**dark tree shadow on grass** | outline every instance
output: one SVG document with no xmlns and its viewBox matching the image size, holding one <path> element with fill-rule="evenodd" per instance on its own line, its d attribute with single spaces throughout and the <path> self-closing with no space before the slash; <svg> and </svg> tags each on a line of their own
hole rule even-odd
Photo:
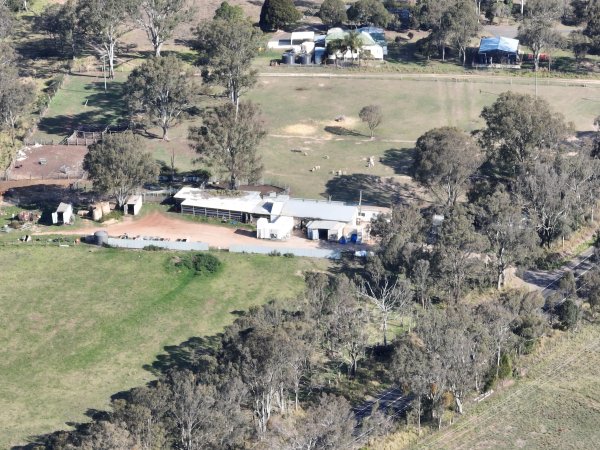
<svg viewBox="0 0 600 450">
<path fill-rule="evenodd" d="M 338 136 L 343 136 L 366 137 L 370 137 L 354 130 L 351 130 L 344 127 L 338 126 L 327 126 L 323 129 L 327 132 Z"/>
<path fill-rule="evenodd" d="M 214 335 L 202 337 L 193 337 L 185 341 L 178 345 L 164 346 L 165 353 L 158 355 L 156 359 L 152 364 L 143 366 L 143 368 L 156 376 L 165 375 L 173 369 L 187 369 L 196 372 L 203 372 L 215 357 L 219 348 L 221 340 L 221 335 Z"/>
<path fill-rule="evenodd" d="M 401 175 L 412 176 L 412 167 L 416 150 L 409 148 L 397 149 L 393 148 L 385 151 L 383 156 L 380 160 L 381 163 L 393 169 L 396 174 Z"/>
<path fill-rule="evenodd" d="M 381 206 L 389 206 L 394 204 L 403 203 L 414 196 L 409 186 L 395 181 L 390 181 L 375 175 L 363 174 L 353 174 L 347 175 L 337 176 L 327 182 L 325 196 L 331 196 L 333 200 L 357 203 L 360 197 L 360 193 L 362 190 L 362 199 L 365 204 L 369 204 Z"/>
</svg>

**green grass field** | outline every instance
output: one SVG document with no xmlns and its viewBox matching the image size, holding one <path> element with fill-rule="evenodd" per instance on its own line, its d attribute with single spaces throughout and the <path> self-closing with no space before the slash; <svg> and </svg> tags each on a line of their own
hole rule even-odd
<svg viewBox="0 0 600 450">
<path fill-rule="evenodd" d="M 85 246 L 64 248 L 59 247 L 23 246 L 0 246 L 0 286 L 0 345 L 4 350 L 0 365 L 0 449 L 23 442 L 30 436 L 68 427 L 67 422 L 86 420 L 85 411 L 106 408 L 110 395 L 153 379 L 153 373 L 143 369 L 168 345 L 176 345 L 194 336 L 212 335 L 234 320 L 235 312 L 274 298 L 291 298 L 303 288 L 302 271 L 327 268 L 326 262 L 315 260 L 227 254 L 217 254 L 225 266 L 223 272 L 212 279 L 200 279 L 167 271 L 167 264 L 173 253 L 124 251 Z"/>
</svg>

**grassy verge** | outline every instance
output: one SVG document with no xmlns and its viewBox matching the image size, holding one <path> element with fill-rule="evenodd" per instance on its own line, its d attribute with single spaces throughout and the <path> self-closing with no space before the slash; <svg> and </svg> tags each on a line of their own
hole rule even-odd
<svg viewBox="0 0 600 450">
<path fill-rule="evenodd" d="M 89 409 L 106 407 L 110 395 L 151 380 L 154 376 L 142 368 L 168 345 L 178 344 L 192 336 L 213 335 L 235 319 L 235 312 L 274 298 L 291 298 L 303 287 L 302 271 L 327 268 L 327 262 L 297 258 L 276 258 L 218 253 L 224 264 L 223 272 L 212 278 L 190 277 L 187 273 L 175 274 L 165 268 L 172 252 L 142 252 L 92 248 L 87 246 L 53 247 L 21 245 L 0 247 L 0 284 L 5 287 L 0 293 L 0 344 L 5 350 L 0 365 L 0 449 L 22 442 L 29 436 L 66 427 L 68 422 L 86 420 L 85 412 Z"/>
</svg>

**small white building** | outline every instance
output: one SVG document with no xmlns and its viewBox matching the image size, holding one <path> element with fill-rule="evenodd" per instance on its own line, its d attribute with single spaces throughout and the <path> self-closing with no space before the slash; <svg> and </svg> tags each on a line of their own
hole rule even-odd
<svg viewBox="0 0 600 450">
<path fill-rule="evenodd" d="M 257 238 L 261 239 L 284 240 L 288 239 L 291 237 L 294 226 L 294 220 L 292 217 L 284 216 L 279 216 L 274 222 L 270 222 L 267 218 L 262 217 L 257 220 Z"/>
<path fill-rule="evenodd" d="M 128 197 L 128 198 L 124 206 L 123 205 L 124 210 L 124 214 L 135 215 L 139 214 L 143 204 L 142 195 L 132 195 Z"/>
<path fill-rule="evenodd" d="M 58 207 L 56 211 L 52 215 L 52 224 L 68 224 L 72 223 L 73 213 L 73 209 L 71 204 L 61 202 Z"/>
</svg>

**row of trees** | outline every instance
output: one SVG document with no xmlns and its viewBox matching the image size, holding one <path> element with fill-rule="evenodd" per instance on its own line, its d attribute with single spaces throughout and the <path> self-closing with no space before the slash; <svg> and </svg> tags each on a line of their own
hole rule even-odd
<svg viewBox="0 0 600 450">
<path fill-rule="evenodd" d="M 571 153 L 563 149 L 565 140 L 572 129 L 561 114 L 553 112 L 545 100 L 527 95 L 508 92 L 500 95 L 494 104 L 483 109 L 481 116 L 487 124 L 485 128 L 470 135 L 455 128 L 434 129 L 421 136 L 417 142 L 414 169 L 415 178 L 429 189 L 435 202 L 442 207 L 453 208 L 466 193 L 473 205 L 480 204 L 485 212 L 477 221 L 480 226 L 495 217 L 508 220 L 505 224 L 494 223 L 516 234 L 526 229 L 535 230 L 540 244 L 548 246 L 556 239 L 567 235 L 594 217 L 596 199 L 600 189 L 600 162 L 596 148 L 597 138 Z M 504 210 L 494 211 L 504 203 Z"/>
<path fill-rule="evenodd" d="M 21 79 L 16 64 L 17 56 L 9 41 L 15 25 L 11 9 L 12 4 L 0 0 L 0 170 L 5 176 L 14 161 L 18 144 L 19 131 L 22 127 L 22 120 L 29 111 L 35 98 L 35 89 L 33 83 Z"/>
</svg>

